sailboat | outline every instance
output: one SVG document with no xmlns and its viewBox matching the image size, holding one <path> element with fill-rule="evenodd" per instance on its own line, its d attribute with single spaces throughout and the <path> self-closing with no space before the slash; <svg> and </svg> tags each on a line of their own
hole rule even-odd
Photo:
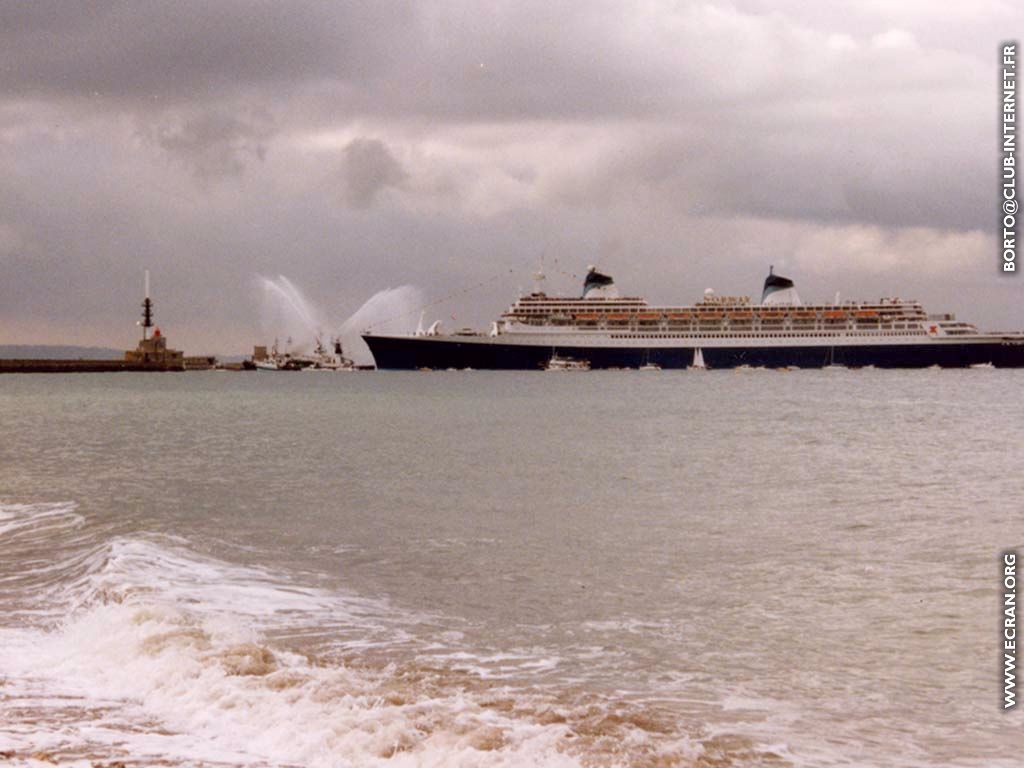
<svg viewBox="0 0 1024 768">
<path fill-rule="evenodd" d="M 847 370 L 846 366 L 839 364 L 835 363 L 835 348 L 833 345 L 830 349 L 829 360 L 828 364 L 824 366 L 824 370 Z"/>
<path fill-rule="evenodd" d="M 705 364 L 701 348 L 695 348 L 693 361 L 690 367 L 699 370 L 706 370 L 707 366 Z"/>
<path fill-rule="evenodd" d="M 637 370 L 644 371 L 656 371 L 661 370 L 661 366 L 650 361 L 650 349 L 645 349 L 643 357 L 643 361 Z"/>
</svg>

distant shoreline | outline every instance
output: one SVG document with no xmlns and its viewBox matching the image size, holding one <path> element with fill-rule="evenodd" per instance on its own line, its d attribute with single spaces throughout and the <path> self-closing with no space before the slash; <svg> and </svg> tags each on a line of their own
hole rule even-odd
<svg viewBox="0 0 1024 768">
<path fill-rule="evenodd" d="M 106 360 L 123 358 L 124 350 L 111 348 L 93 346 L 25 344 L 0 345 L 0 359 L 16 359 L 27 360 L 31 359 Z"/>
</svg>

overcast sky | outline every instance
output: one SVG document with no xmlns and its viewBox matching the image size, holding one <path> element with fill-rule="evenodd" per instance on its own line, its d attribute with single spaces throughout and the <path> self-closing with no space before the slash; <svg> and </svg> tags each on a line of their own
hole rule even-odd
<svg viewBox="0 0 1024 768">
<path fill-rule="evenodd" d="M 543 253 L 551 290 L 578 291 L 577 277 L 593 262 L 614 275 L 622 292 L 661 302 L 690 303 L 705 289 L 756 295 L 769 264 L 795 280 L 805 300 L 900 295 L 992 328 L 1024 328 L 1021 282 L 997 271 L 998 45 L 1024 28 L 1019 2 L 848 2 L 563 2 L 526 0 L 479 2 L 22 2 L 0 0 L 0 343 L 134 344 L 143 270 L 151 269 L 158 324 L 185 353 L 246 351 L 270 334 L 257 277 L 286 275 L 330 318 L 341 322 L 377 291 L 412 284 L 430 302 L 484 281 L 489 282 L 429 311 L 449 324 L 485 324 L 515 298 Z"/>
</svg>

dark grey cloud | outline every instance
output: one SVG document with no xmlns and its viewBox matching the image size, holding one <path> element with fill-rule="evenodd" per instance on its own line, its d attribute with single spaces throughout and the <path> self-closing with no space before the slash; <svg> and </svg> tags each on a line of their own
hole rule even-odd
<svg viewBox="0 0 1024 768">
<path fill-rule="evenodd" d="M 184 162 L 201 179 L 242 174 L 247 160 L 263 160 L 266 152 L 266 142 L 273 131 L 264 115 L 250 119 L 245 116 L 215 111 L 207 111 L 176 120 L 167 119 L 141 133 L 155 142 L 171 156 Z"/>
<path fill-rule="evenodd" d="M 384 37 L 405 25 L 407 13 L 399 3 L 285 3 L 262 0 L 219 0 L 213 3 L 191 1 L 168 3 L 155 1 L 70 3 L 44 1 L 28 3 L 4 3 L 0 9 L 0 89 L 6 94 L 22 97 L 61 97 L 134 102 L 136 106 L 166 101 L 187 102 L 258 87 L 283 87 L 313 79 L 359 77 L 374 69 L 382 53 L 367 42 L 367 32 Z"/>
<path fill-rule="evenodd" d="M 340 175 L 343 198 L 347 204 L 357 208 L 368 208 L 375 200 L 380 192 L 386 188 L 399 186 L 408 176 L 398 161 L 392 154 L 385 143 L 376 139 L 359 138 L 352 141 L 345 147 L 342 153 Z"/>
<path fill-rule="evenodd" d="M 211 2 L 0 3 L 0 276 L 0 342 L 39 341 L 59 333 L 99 345 L 131 335 L 141 269 L 153 269 L 160 316 L 191 349 L 245 349 L 260 325 L 253 275 L 284 273 L 336 318 L 379 289 L 413 281 L 433 299 L 484 282 L 444 311 L 468 322 L 488 320 L 528 278 L 535 262 L 544 252 L 558 288 L 575 289 L 572 273 L 598 259 L 635 291 L 668 301 L 696 297 L 707 284 L 738 292 L 737 274 L 756 284 L 766 263 L 786 264 L 811 294 L 895 289 L 904 275 L 924 300 L 964 302 L 947 279 L 954 271 L 994 324 L 1013 325 L 1003 286 L 990 283 L 997 118 L 995 45 L 1022 21 L 1020 10 L 996 2 L 898 5 L 859 0 L 826 5 L 797 1 L 596 3 L 504 2 L 400 2 L 292 3 L 222 0 Z"/>
<path fill-rule="evenodd" d="M 556 186 L 552 198 L 576 205 L 603 205 L 635 195 L 655 197 L 674 205 L 679 214 L 697 216 L 743 216 L 798 220 L 837 225 L 857 223 L 885 226 L 928 226 L 957 230 L 986 228 L 992 221 L 992 182 L 991 153 L 977 151 L 992 144 L 983 127 L 932 124 L 925 130 L 927 144 L 922 147 L 922 133 L 909 127 L 905 131 L 875 130 L 861 118 L 850 118 L 842 125 L 769 126 L 738 121 L 736 125 L 718 132 L 709 148 L 707 132 L 667 130 L 664 134 L 645 138 L 619 152 L 611 152 L 578 173 L 568 171 Z"/>
</svg>

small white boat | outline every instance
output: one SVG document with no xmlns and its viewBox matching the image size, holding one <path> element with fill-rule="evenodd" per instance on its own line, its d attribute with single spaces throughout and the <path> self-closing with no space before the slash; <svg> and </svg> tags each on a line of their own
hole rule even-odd
<svg viewBox="0 0 1024 768">
<path fill-rule="evenodd" d="M 310 369 L 314 365 L 310 359 L 290 355 L 289 353 L 279 354 L 276 353 L 264 360 L 253 361 L 254 365 L 257 370 L 275 371 L 294 371 Z"/>
<path fill-rule="evenodd" d="M 693 361 L 690 367 L 699 370 L 706 370 L 707 366 L 705 364 L 701 348 L 695 348 Z"/>
<path fill-rule="evenodd" d="M 544 369 L 548 371 L 588 371 L 591 367 L 589 361 L 585 360 L 580 360 L 568 357 L 556 355 L 552 355 Z"/>
<path fill-rule="evenodd" d="M 661 366 L 655 363 L 650 360 L 650 349 L 644 351 L 641 365 L 637 369 L 641 371 L 656 371 L 661 370 Z"/>
<path fill-rule="evenodd" d="M 994 364 L 990 362 L 974 364 L 968 366 L 972 369 L 993 369 L 995 368 Z"/>
</svg>

